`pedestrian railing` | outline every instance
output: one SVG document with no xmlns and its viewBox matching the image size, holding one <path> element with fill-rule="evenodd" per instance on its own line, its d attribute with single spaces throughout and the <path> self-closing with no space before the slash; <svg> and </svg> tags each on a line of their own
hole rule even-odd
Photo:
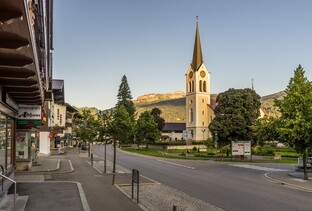
<svg viewBox="0 0 312 211">
<path fill-rule="evenodd" d="M 13 210 L 15 210 L 16 200 L 17 194 L 16 196 L 17 185 L 16 181 L 15 181 L 12 179 L 4 175 L 4 169 L 2 165 L 0 165 L 1 170 L 0 174 L 2 186 L 2 190 L 3 189 L 4 181 L 4 179 L 6 179 L 13 183 L 14 185 L 14 193 L 13 206 Z"/>
</svg>

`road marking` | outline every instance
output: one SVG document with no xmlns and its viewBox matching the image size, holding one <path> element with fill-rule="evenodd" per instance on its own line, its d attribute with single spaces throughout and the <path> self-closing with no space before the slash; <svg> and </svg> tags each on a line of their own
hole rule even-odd
<svg viewBox="0 0 312 211">
<path fill-rule="evenodd" d="M 192 167 L 183 165 L 176 163 L 166 161 L 162 160 L 157 160 L 157 161 L 169 164 L 181 167 L 191 169 L 193 169 L 194 171 L 195 167 Z"/>
<path fill-rule="evenodd" d="M 232 166 L 245 168 L 257 170 L 270 172 L 283 171 L 288 171 L 290 170 L 282 169 L 273 168 L 258 166 L 252 165 L 246 164 L 248 165 L 242 164 L 239 164 L 235 165 L 230 165 Z"/>
</svg>

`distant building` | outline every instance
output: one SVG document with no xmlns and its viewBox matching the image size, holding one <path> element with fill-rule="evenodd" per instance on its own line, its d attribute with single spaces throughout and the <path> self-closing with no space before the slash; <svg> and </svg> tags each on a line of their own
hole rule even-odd
<svg viewBox="0 0 312 211">
<path fill-rule="evenodd" d="M 183 132 L 186 128 L 186 124 L 184 123 L 165 123 L 165 124 L 162 130 L 162 138 L 161 136 L 162 141 L 170 141 L 175 140 L 175 141 L 184 139 L 183 138 Z"/>
</svg>

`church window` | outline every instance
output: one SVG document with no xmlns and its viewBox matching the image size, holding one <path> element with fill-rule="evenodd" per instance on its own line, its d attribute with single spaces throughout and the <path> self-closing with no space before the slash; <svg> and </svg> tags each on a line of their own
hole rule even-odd
<svg viewBox="0 0 312 211">
<path fill-rule="evenodd" d="M 189 109 L 189 122 L 193 122 L 193 109 Z"/>
<path fill-rule="evenodd" d="M 202 115 L 204 115 L 204 110 L 202 110 Z"/>
<path fill-rule="evenodd" d="M 200 80 L 199 83 L 199 91 L 202 92 L 202 80 Z"/>
<path fill-rule="evenodd" d="M 204 101 L 206 100 L 202 99 L 202 103 L 206 102 Z"/>
<path fill-rule="evenodd" d="M 206 85 L 206 81 L 204 81 L 203 84 L 203 92 L 207 92 Z"/>
<path fill-rule="evenodd" d="M 192 100 L 191 101 L 190 99 L 189 104 L 192 104 Z"/>
<path fill-rule="evenodd" d="M 194 92 L 194 81 L 192 81 L 192 92 Z"/>
<path fill-rule="evenodd" d="M 189 86 L 188 89 L 190 93 L 191 91 L 191 82 L 189 82 Z"/>
<path fill-rule="evenodd" d="M 205 124 L 204 120 L 202 123 L 202 126 L 206 125 Z"/>
</svg>

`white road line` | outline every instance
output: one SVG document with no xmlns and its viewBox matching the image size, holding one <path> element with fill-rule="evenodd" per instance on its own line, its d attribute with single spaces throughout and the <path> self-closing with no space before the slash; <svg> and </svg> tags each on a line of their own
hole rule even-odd
<svg viewBox="0 0 312 211">
<path fill-rule="evenodd" d="M 243 164 L 239 164 L 235 165 L 230 165 L 232 166 L 245 168 L 257 170 L 270 172 L 283 171 L 288 171 L 290 170 L 283 169 L 271 168 L 259 166 L 252 165 L 246 164 L 247 165 Z"/>
<path fill-rule="evenodd" d="M 195 167 L 192 167 L 183 165 L 176 163 L 166 161 L 162 160 L 157 160 L 157 161 L 169 164 L 181 167 L 191 169 L 193 169 L 194 171 Z"/>
</svg>

